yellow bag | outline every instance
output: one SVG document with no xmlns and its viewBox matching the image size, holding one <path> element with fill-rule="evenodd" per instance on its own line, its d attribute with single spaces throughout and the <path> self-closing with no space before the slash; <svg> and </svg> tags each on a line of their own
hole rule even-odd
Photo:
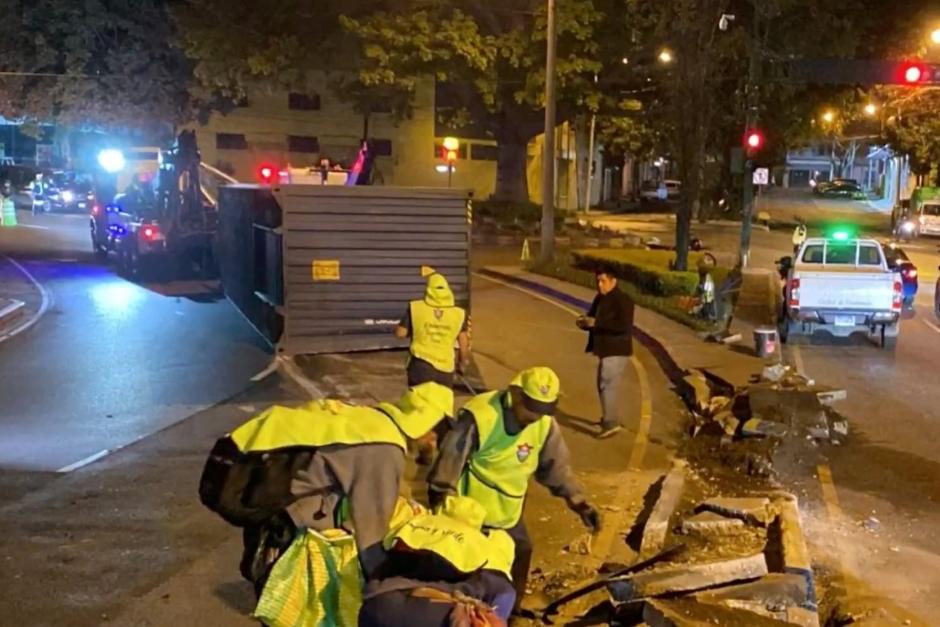
<svg viewBox="0 0 940 627">
<path fill-rule="evenodd" d="M 354 538 L 343 530 L 333 529 L 322 532 L 310 530 L 298 535 L 284 553 L 273 566 L 253 615 L 269 627 L 356 627 L 362 600 L 363 581 Z"/>
</svg>

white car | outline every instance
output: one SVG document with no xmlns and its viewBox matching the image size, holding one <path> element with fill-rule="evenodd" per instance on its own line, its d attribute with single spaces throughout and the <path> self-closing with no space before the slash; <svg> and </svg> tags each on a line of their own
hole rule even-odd
<svg viewBox="0 0 940 627">
<path fill-rule="evenodd" d="M 653 181 L 645 181 L 641 187 L 640 194 L 641 199 L 648 201 L 657 201 L 661 200 L 659 190 L 660 184 Z M 667 179 L 660 182 L 666 189 L 667 200 L 672 201 L 678 200 L 681 193 L 681 181 Z"/>
<path fill-rule="evenodd" d="M 897 340 L 904 295 L 902 276 L 888 267 L 881 245 L 876 240 L 849 238 L 846 234 L 837 234 L 832 238 L 808 238 L 799 249 L 787 276 L 783 305 L 779 320 L 779 331 L 783 342 L 797 335 L 810 335 L 821 330 L 839 337 L 846 337 L 854 333 L 864 332 L 876 338 L 883 348 L 894 349 Z"/>
</svg>

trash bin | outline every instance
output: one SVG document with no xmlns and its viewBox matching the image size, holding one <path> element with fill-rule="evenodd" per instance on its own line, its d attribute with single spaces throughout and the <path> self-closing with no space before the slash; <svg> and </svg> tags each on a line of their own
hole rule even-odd
<svg viewBox="0 0 940 627">
<path fill-rule="evenodd" d="M 772 327 L 759 327 L 754 330 L 754 334 L 755 351 L 758 357 L 765 358 L 775 355 L 777 352 L 779 344 L 777 329 Z"/>
</svg>

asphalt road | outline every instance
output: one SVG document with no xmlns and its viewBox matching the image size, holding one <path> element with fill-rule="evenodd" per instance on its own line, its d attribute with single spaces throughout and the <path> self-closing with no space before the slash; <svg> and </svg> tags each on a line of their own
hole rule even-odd
<svg viewBox="0 0 940 627">
<path fill-rule="evenodd" d="M 91 253 L 86 216 L 41 215 L 35 217 L 20 211 L 20 227 L 0 230 L 0 252 L 15 259 L 46 291 L 48 311 L 31 329 L 0 344 L 0 468 L 23 471 L 55 471 L 69 468 L 154 433 L 245 388 L 250 377 L 265 368 L 272 358 L 258 337 L 210 282 L 179 282 L 156 285 L 138 285 L 118 277 L 111 267 L 95 262 Z"/>
</svg>

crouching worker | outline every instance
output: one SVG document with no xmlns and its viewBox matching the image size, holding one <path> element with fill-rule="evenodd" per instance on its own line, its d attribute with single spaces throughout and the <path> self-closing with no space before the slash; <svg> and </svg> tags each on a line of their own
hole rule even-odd
<svg viewBox="0 0 940 627">
<path fill-rule="evenodd" d="M 217 441 L 206 464 L 200 483 L 200 501 L 228 522 L 243 529 L 245 546 L 240 571 L 261 592 L 272 564 L 293 541 L 298 527 L 319 531 L 345 528 L 353 534 L 363 575 L 368 581 L 385 560 L 384 540 L 398 498 L 408 440 L 421 438 L 453 410 L 452 390 L 432 382 L 411 388 L 397 403 L 384 402 L 372 407 L 353 405 L 334 400 L 316 400 L 296 408 L 273 406 Z"/>
<path fill-rule="evenodd" d="M 397 512 L 385 541 L 388 557 L 380 570 L 380 576 L 367 584 L 359 617 L 359 627 L 392 627 L 469 625 L 496 627 L 504 625 L 514 604 L 515 594 L 510 578 L 515 543 L 503 530 L 481 531 L 487 511 L 470 497 L 447 497 L 438 513 L 429 513 L 418 505 L 404 514 Z"/>
</svg>

